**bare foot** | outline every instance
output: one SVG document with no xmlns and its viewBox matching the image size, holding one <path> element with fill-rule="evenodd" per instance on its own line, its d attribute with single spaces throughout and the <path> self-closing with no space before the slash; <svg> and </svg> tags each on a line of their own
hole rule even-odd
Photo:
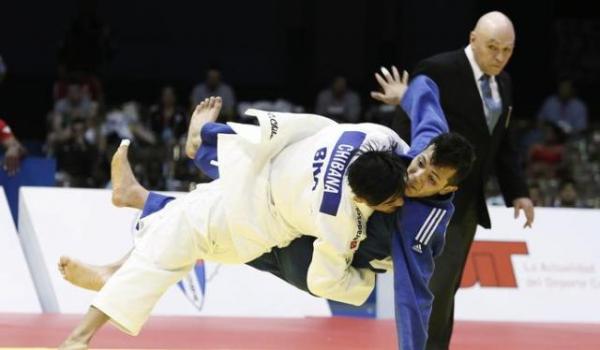
<svg viewBox="0 0 600 350">
<path fill-rule="evenodd" d="M 120 207 L 130 207 L 142 209 L 149 192 L 141 186 L 134 175 L 127 157 L 129 140 L 123 140 L 113 156 L 111 163 L 111 181 L 113 189 L 112 194 L 112 201 L 115 206 Z"/>
<path fill-rule="evenodd" d="M 186 145 L 186 154 L 189 158 L 193 159 L 197 151 L 201 144 L 201 139 L 200 132 L 203 126 L 207 123 L 216 121 L 219 115 L 222 105 L 222 101 L 221 97 L 212 97 L 204 99 L 204 101 L 197 105 L 191 118 L 188 133 Z"/>
<path fill-rule="evenodd" d="M 58 265 L 59 270 L 65 280 L 81 288 L 97 291 L 101 289 L 109 278 L 113 275 L 117 268 L 111 267 L 90 265 L 66 256 L 61 256 Z"/>
<path fill-rule="evenodd" d="M 87 350 L 89 346 L 87 342 L 69 338 L 63 342 L 58 348 L 58 350 Z"/>
</svg>

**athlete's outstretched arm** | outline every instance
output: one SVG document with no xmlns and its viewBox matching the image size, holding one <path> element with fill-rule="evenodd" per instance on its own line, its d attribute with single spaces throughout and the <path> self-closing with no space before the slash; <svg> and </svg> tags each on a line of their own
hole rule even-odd
<svg viewBox="0 0 600 350">
<path fill-rule="evenodd" d="M 438 88 L 435 82 L 425 75 L 418 75 L 408 84 L 408 74 L 405 70 L 401 77 L 396 67 L 392 66 L 392 74 L 384 67 L 381 68 L 381 75 L 375 72 L 375 76 L 383 92 L 371 92 L 371 96 L 375 99 L 389 105 L 400 105 L 411 122 L 411 145 L 410 154 L 414 155 L 419 153 L 429 144 L 430 140 L 440 134 L 449 132 L 448 124 L 441 106 Z"/>
<path fill-rule="evenodd" d="M 415 156 L 425 149 L 429 144 L 432 139 L 443 133 L 448 133 L 449 129 L 448 124 L 441 106 L 438 86 L 435 82 L 425 75 L 420 75 L 413 78 L 402 100 L 401 105 L 403 111 L 407 114 L 411 121 L 411 147 L 408 155 Z"/>
</svg>

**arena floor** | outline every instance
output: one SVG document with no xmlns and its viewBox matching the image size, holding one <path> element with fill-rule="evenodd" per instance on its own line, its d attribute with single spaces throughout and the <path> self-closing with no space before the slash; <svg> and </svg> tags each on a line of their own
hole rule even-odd
<svg viewBox="0 0 600 350">
<path fill-rule="evenodd" d="M 175 349 L 246 350 L 305 349 L 318 350 L 333 349 L 355 350 L 376 349 L 395 349 L 394 323 L 390 320 L 377 320 L 335 317 L 331 318 L 282 319 L 262 318 L 223 318 L 153 317 L 138 337 L 127 336 L 113 327 L 107 327 L 100 332 L 92 343 L 92 349 Z M 501 350 L 529 350 L 600 349 L 600 325 L 479 322 L 457 322 L 451 349 L 456 350 Z M 50 315 L 0 314 L 0 350 L 16 349 L 25 350 L 56 348 L 81 317 L 73 315 Z"/>
</svg>

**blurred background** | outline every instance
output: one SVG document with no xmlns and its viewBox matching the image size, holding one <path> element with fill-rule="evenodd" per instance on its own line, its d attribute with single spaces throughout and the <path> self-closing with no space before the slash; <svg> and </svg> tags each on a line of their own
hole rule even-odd
<svg viewBox="0 0 600 350">
<path fill-rule="evenodd" d="M 101 188 L 109 186 L 109 158 L 122 137 L 132 138 L 131 160 L 143 185 L 156 190 L 187 190 L 192 182 L 202 181 L 202 175 L 183 157 L 182 148 L 191 108 L 207 95 L 222 95 L 225 106 L 220 119 L 247 122 L 241 115 L 248 106 L 280 111 L 315 112 L 343 122 L 375 122 L 389 125 L 394 113 L 369 97 L 376 84 L 373 73 L 382 65 L 411 70 L 417 61 L 436 53 L 466 46 L 469 32 L 482 12 L 499 9 L 513 20 L 516 30 L 516 49 L 507 69 L 513 79 L 515 107 L 513 114 L 514 134 L 530 184 L 532 197 L 538 206 L 600 207 L 600 16 L 592 2 L 548 1 L 534 5 L 527 2 L 495 1 L 394 1 L 390 0 L 322 1 L 174 1 L 168 2 L 75 0 L 45 2 L 21 1 L 3 5 L 0 28 L 0 114 L 32 156 L 56 159 L 57 171 L 54 179 L 59 186 Z M 549 113 L 549 99 L 555 95 L 565 103 L 570 101 L 579 106 L 569 120 L 558 120 Z M 502 204 L 494 181 L 488 187 L 490 204 Z"/>
</svg>

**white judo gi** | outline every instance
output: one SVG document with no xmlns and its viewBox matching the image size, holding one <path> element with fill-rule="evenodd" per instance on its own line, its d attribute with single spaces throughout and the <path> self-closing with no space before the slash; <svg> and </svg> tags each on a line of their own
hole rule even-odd
<svg viewBox="0 0 600 350">
<path fill-rule="evenodd" d="M 374 287 L 375 274 L 367 269 L 357 269 L 350 266 L 354 252 L 366 235 L 367 220 L 372 213 L 370 207 L 355 202 L 345 174 L 359 149 L 389 149 L 399 154 L 407 153 L 408 147 L 391 129 L 375 124 L 337 124 L 326 118 L 307 114 L 275 113 L 249 109 L 245 114 L 257 116 L 260 127 L 230 123 L 236 134 L 219 134 L 218 141 L 219 180 L 200 185 L 192 192 L 171 202 L 163 209 L 144 218 L 139 221 L 135 248 L 127 261 L 108 281 L 96 297 L 92 305 L 107 314 L 118 327 L 130 334 L 137 334 L 161 295 L 188 272 L 198 259 L 227 263 L 247 263 L 275 247 L 284 247 L 301 234 L 315 235 L 314 251 L 307 278 L 308 286 L 312 293 L 330 299 L 357 305 L 364 303 Z"/>
</svg>

